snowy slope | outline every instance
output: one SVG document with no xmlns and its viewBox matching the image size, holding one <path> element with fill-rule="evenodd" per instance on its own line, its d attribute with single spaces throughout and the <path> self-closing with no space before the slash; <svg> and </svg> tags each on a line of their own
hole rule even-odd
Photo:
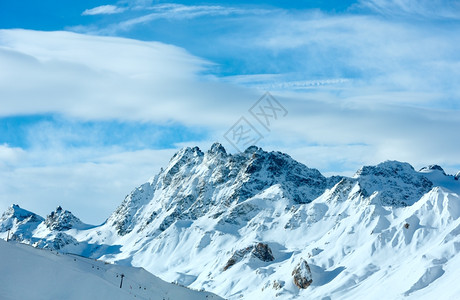
<svg viewBox="0 0 460 300">
<path fill-rule="evenodd" d="M 4 236 L 9 230 L 12 234 L 12 238 L 22 240 L 26 238 L 30 238 L 32 233 L 44 220 L 43 218 L 30 211 L 21 208 L 17 205 L 13 205 L 7 209 L 0 218 L 0 232 L 4 233 Z"/>
<path fill-rule="evenodd" d="M 319 171 L 300 164 L 287 155 L 279 152 L 266 152 L 256 147 L 250 147 L 245 152 L 231 155 L 219 144 L 214 144 L 208 152 L 196 148 L 185 148 L 174 155 L 169 164 L 148 182 L 133 190 L 102 226 L 91 226 L 79 223 L 73 217 L 57 218 L 59 224 L 51 226 L 45 221 L 28 223 L 13 214 L 5 214 L 0 223 L 0 228 L 7 228 L 11 224 L 23 224 L 22 236 L 17 236 L 16 226 L 11 230 L 19 240 L 32 245 L 101 259 L 119 264 L 142 267 L 167 281 L 209 291 L 230 299 L 293 299 L 298 298 L 329 299 L 376 299 L 432 299 L 434 294 L 443 299 L 460 299 L 460 287 L 454 284 L 460 263 L 460 181 L 454 176 L 445 174 L 441 167 L 433 165 L 417 171 L 407 163 L 388 161 L 375 166 L 364 166 L 352 177 L 335 176 L 326 178 Z M 0 230 L 0 237 L 6 238 L 6 230 Z"/>
<path fill-rule="evenodd" d="M 66 255 L 51 251 L 38 249 L 22 244 L 0 240 L 0 292 L 0 299 L 6 300 L 13 299 L 74 299 L 78 300 L 85 299 L 222 299 L 209 293 L 195 291 L 163 281 L 140 268 L 118 266 L 73 255 Z M 124 275 L 122 288 L 120 288 L 121 274 Z"/>
</svg>

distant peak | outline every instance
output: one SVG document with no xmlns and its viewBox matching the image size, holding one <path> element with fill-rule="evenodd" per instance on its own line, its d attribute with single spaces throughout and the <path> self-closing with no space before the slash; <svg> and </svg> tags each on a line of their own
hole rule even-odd
<svg viewBox="0 0 460 300">
<path fill-rule="evenodd" d="M 460 180 L 460 171 L 456 173 L 458 174 L 455 175 L 455 180 Z"/>
<path fill-rule="evenodd" d="M 200 148 L 196 146 L 192 148 L 190 147 L 185 147 L 176 152 L 172 158 L 172 160 L 178 158 L 192 156 L 201 156 L 205 154 L 200 150 Z"/>
<path fill-rule="evenodd" d="M 372 175 L 382 175 L 388 173 L 387 175 L 394 175 L 408 172 L 411 173 L 416 171 L 409 163 L 397 161 L 386 161 L 375 166 L 363 166 L 357 171 L 353 177 L 357 178 L 361 176 Z"/>
<path fill-rule="evenodd" d="M 40 219 L 41 219 L 41 217 L 32 212 L 29 211 L 22 208 L 18 205 L 16 204 L 12 204 L 3 214 L 2 219 L 11 218 L 15 218 L 21 221 L 29 217 L 33 217 L 33 220 Z"/>
<path fill-rule="evenodd" d="M 410 164 L 397 161 L 387 161 L 374 166 L 363 166 L 353 177 L 358 180 L 364 196 L 369 197 L 376 192 L 378 192 L 377 197 L 373 198 L 373 201 L 380 201 L 380 204 L 394 206 L 406 206 L 411 205 L 421 198 L 421 196 L 431 190 L 433 183 L 424 176 L 416 171 Z"/>
<path fill-rule="evenodd" d="M 419 172 L 424 172 L 439 171 L 443 173 L 445 176 L 446 174 L 442 167 L 438 165 L 434 164 L 432 165 L 431 165 L 424 167 L 419 170 Z"/>
<path fill-rule="evenodd" d="M 66 213 L 71 214 L 71 212 L 65 210 L 59 205 L 55 210 L 50 213 L 50 216 L 52 216 L 56 214 L 61 214 Z"/>
<path fill-rule="evenodd" d="M 191 152 L 197 153 L 201 153 L 202 155 L 202 152 L 198 146 L 193 147 L 191 150 L 193 151 Z"/>
<path fill-rule="evenodd" d="M 404 162 L 393 160 L 388 160 L 386 161 L 381 163 L 376 166 L 380 168 L 391 169 L 406 170 L 415 171 L 415 170 L 412 165 L 406 162 Z"/>
<path fill-rule="evenodd" d="M 70 229 L 77 225 L 81 225 L 83 223 L 69 211 L 65 210 L 60 206 L 58 206 L 55 211 L 51 212 L 47 217 L 45 221 L 45 225 L 50 229 L 60 231 Z"/>
<path fill-rule="evenodd" d="M 250 154 L 260 151 L 258 150 L 263 151 L 262 148 L 260 148 L 256 146 L 252 145 L 253 146 L 249 146 L 244 152 L 244 153 L 249 154 Z"/>
<path fill-rule="evenodd" d="M 218 153 L 226 154 L 226 150 L 225 149 L 220 143 L 217 142 L 213 143 L 213 144 L 208 152 L 208 153 L 215 154 L 220 154 Z"/>
</svg>

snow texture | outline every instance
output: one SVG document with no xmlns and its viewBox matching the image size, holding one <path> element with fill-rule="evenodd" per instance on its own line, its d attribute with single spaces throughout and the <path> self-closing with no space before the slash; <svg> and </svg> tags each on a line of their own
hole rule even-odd
<svg viewBox="0 0 460 300">
<path fill-rule="evenodd" d="M 163 300 L 188 299 L 192 300 L 205 299 L 223 299 L 210 293 L 195 291 L 173 284 L 165 282 L 142 269 L 110 264 L 104 262 L 73 255 L 38 249 L 26 245 L 13 242 L 7 242 L 0 240 L 0 271 L 0 299 L 4 300 L 29 299 L 66 299 L 70 300 L 93 299 L 158 299 Z M 123 275 L 123 283 L 120 289 L 122 273 Z"/>
<path fill-rule="evenodd" d="M 149 181 L 134 189 L 101 226 L 85 225 L 72 215 L 57 210 L 45 220 L 14 205 L 0 219 L 0 237 L 6 239 L 8 229 L 15 240 L 41 248 L 57 250 L 61 253 L 72 253 L 125 266 L 141 267 L 169 282 L 173 282 L 196 289 L 209 291 L 227 299 L 303 299 L 460 299 L 460 287 L 456 283 L 460 260 L 460 181 L 444 172 L 440 166 L 432 165 L 417 171 L 408 163 L 389 161 L 373 166 L 364 166 L 352 177 L 327 177 L 280 152 L 266 152 L 254 145 L 242 153 L 231 155 L 217 142 L 205 153 L 196 147 L 183 149 L 174 155 L 167 166 Z M 294 279 L 296 273 L 299 282 L 309 283 L 307 288 L 300 288 Z"/>
</svg>

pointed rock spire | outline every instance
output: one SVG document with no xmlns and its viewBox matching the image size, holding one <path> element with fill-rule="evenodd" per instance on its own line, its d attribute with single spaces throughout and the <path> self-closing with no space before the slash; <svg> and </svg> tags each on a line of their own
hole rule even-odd
<svg viewBox="0 0 460 300">
<path fill-rule="evenodd" d="M 51 212 L 47 217 L 44 222 L 47 227 L 52 230 L 62 231 L 70 229 L 76 227 L 78 227 L 83 224 L 82 222 L 69 211 L 63 210 L 61 206 L 58 206 L 55 211 Z"/>
<path fill-rule="evenodd" d="M 213 154 L 227 154 L 226 150 L 225 149 L 220 143 L 217 142 L 213 143 L 213 144 L 208 152 L 208 153 Z"/>
</svg>

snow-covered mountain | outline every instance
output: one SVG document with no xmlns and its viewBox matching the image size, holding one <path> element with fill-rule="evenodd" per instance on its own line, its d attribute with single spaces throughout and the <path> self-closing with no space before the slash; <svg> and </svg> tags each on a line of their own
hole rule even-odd
<svg viewBox="0 0 460 300">
<path fill-rule="evenodd" d="M 14 239 L 39 247 L 56 249 L 124 265 L 140 266 L 167 281 L 172 281 L 197 289 L 207 290 L 229 299 L 311 298 L 315 299 L 384 298 L 430 299 L 434 297 L 446 299 L 460 299 L 460 289 L 454 282 L 460 262 L 460 181 L 457 176 L 447 175 L 440 166 L 432 165 L 417 171 L 410 164 L 393 161 L 363 167 L 352 177 L 335 176 L 327 178 L 317 170 L 309 168 L 283 153 L 266 151 L 252 145 L 244 153 L 228 154 L 222 146 L 216 143 L 205 153 L 197 148 L 184 148 L 173 156 L 168 165 L 150 180 L 132 191 L 103 225 L 88 226 L 60 207 L 45 219 L 26 211 L 15 213 L 20 208 L 14 205 L 0 219 L 0 237 L 6 238 L 8 228 Z"/>
</svg>

